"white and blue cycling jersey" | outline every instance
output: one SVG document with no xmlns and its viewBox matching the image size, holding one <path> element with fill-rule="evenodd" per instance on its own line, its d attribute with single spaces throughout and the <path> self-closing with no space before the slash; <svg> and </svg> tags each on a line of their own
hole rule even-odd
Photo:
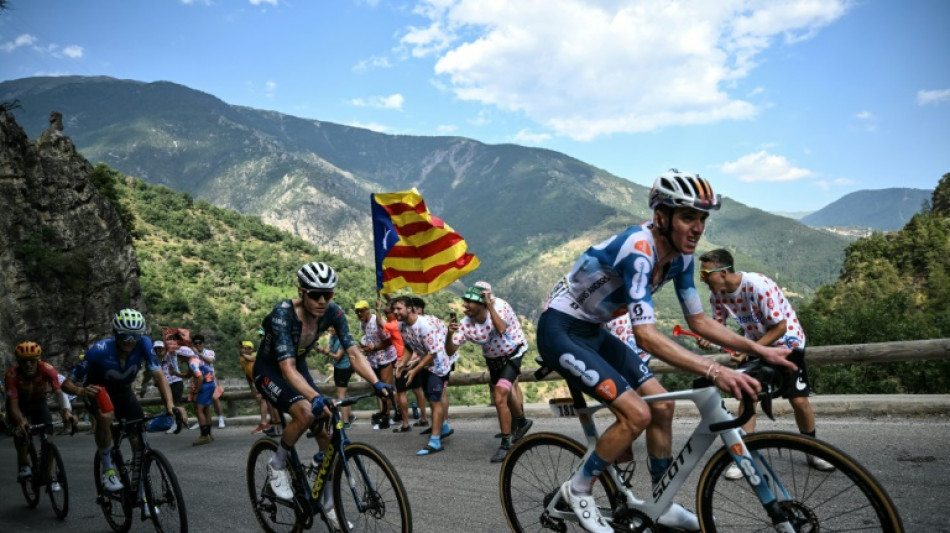
<svg viewBox="0 0 950 533">
<path fill-rule="evenodd" d="M 633 226 L 588 249 L 575 263 L 570 273 L 555 286 L 546 306 L 583 321 L 604 324 L 625 312 L 629 313 L 632 326 L 656 323 L 656 316 L 652 295 L 668 282 L 672 281 L 685 317 L 703 313 L 702 303 L 694 283 L 694 260 L 692 255 L 678 255 L 668 266 L 666 271 L 659 276 L 654 272 L 659 258 L 651 229 L 652 221 L 638 226 Z"/>
</svg>

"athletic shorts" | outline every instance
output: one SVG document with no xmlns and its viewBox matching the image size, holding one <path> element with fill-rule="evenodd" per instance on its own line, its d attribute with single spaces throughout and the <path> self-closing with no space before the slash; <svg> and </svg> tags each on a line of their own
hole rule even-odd
<svg viewBox="0 0 950 533">
<path fill-rule="evenodd" d="M 294 389 L 286 380 L 279 370 L 274 370 L 263 365 L 258 365 L 256 369 L 259 373 L 255 377 L 254 384 L 257 389 L 279 412 L 287 413 L 292 405 L 298 401 L 307 401 L 305 396 Z M 308 373 L 304 373 L 303 376 L 314 390 L 319 390 Z"/>
<path fill-rule="evenodd" d="M 39 401 L 29 402 L 25 402 L 19 398 L 19 407 L 22 415 L 31 425 L 42 424 L 52 424 L 52 416 L 45 399 Z M 6 411 L 8 418 L 8 422 L 11 428 L 14 426 L 10 412 L 8 407 Z M 51 436 L 54 432 L 54 428 L 48 425 L 45 432 Z"/>
<path fill-rule="evenodd" d="M 493 387 L 499 380 L 504 379 L 513 384 L 519 376 L 521 371 L 521 367 L 523 356 L 513 358 L 509 358 L 502 366 L 498 366 L 494 360 L 485 360 L 489 370 L 490 382 Z"/>
<path fill-rule="evenodd" d="M 195 396 L 195 404 L 198 406 L 210 406 L 213 402 L 216 385 L 214 381 L 203 383 Z"/>
<path fill-rule="evenodd" d="M 105 390 L 113 406 L 115 419 L 129 421 L 136 420 L 140 420 L 144 418 L 144 412 L 135 396 L 131 385 L 124 385 L 115 387 L 104 386 Z M 83 395 L 87 408 L 90 413 L 97 414 L 100 412 L 98 400 Z"/>
<path fill-rule="evenodd" d="M 538 322 L 537 341 L 539 352 L 546 365 L 560 374 L 571 387 L 609 404 L 629 389 L 636 389 L 653 377 L 652 373 L 631 348 L 598 324 L 577 319 L 557 310 L 550 308 L 543 312 Z"/>
<path fill-rule="evenodd" d="M 389 363 L 383 364 L 373 368 L 374 372 L 374 373 L 378 379 L 382 380 L 382 372 L 387 368 L 391 367 L 394 364 L 391 362 Z"/>
<path fill-rule="evenodd" d="M 437 402 L 441 400 L 444 391 L 448 383 L 448 377 L 439 376 L 423 368 L 416 376 L 420 381 L 426 398 L 431 402 Z"/>
<path fill-rule="evenodd" d="M 177 381 L 169 384 L 171 392 L 174 406 L 178 406 L 182 403 L 184 387 L 184 381 Z"/>
<path fill-rule="evenodd" d="M 338 368 L 334 367 L 333 372 L 333 378 L 335 387 L 342 388 L 347 388 L 350 380 L 354 372 L 353 366 L 346 368 Z"/>
<path fill-rule="evenodd" d="M 812 392 L 808 378 L 807 369 L 807 361 L 803 356 L 802 363 L 796 371 L 783 371 L 787 377 L 791 382 L 785 389 L 781 397 L 787 399 L 810 396 Z M 745 367 L 757 358 L 750 357 L 739 366 L 740 369 Z"/>
<path fill-rule="evenodd" d="M 395 388 L 397 392 L 405 392 L 410 389 L 409 384 L 406 378 L 405 372 L 402 376 L 395 376 L 394 382 Z"/>
</svg>

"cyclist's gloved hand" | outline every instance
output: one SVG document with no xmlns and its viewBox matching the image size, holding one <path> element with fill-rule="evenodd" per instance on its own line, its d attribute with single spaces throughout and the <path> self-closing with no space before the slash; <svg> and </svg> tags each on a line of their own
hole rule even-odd
<svg viewBox="0 0 950 533">
<path fill-rule="evenodd" d="M 318 395 L 313 399 L 311 403 L 312 411 L 313 415 L 317 418 L 321 418 L 325 416 L 324 411 L 328 403 L 326 397 L 322 395 Z"/>
<path fill-rule="evenodd" d="M 394 387 L 387 383 L 381 381 L 377 381 L 374 385 L 376 395 L 382 397 L 393 397 L 394 393 Z"/>
</svg>

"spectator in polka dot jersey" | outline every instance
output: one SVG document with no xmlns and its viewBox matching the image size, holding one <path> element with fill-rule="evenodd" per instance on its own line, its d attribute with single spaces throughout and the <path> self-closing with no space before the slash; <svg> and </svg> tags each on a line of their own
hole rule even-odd
<svg viewBox="0 0 950 533">
<path fill-rule="evenodd" d="M 517 381 L 520 372 L 523 356 L 527 351 L 528 345 L 517 317 L 510 305 L 502 299 L 493 297 L 489 283 L 479 281 L 466 291 L 463 297 L 464 318 L 460 321 L 450 320 L 445 345 L 447 354 L 453 355 L 463 343 L 469 341 L 481 346 L 489 371 L 494 403 L 498 416 L 502 443 L 491 459 L 491 463 L 503 461 L 513 443 L 525 435 L 533 422 L 525 418 L 523 409 L 523 397 Z"/>
<path fill-rule="evenodd" d="M 730 317 L 738 322 L 747 338 L 765 346 L 784 346 L 805 350 L 805 336 L 794 309 L 781 290 L 773 280 L 761 274 L 735 271 L 733 256 L 727 250 L 717 249 L 700 256 L 700 278 L 710 289 L 710 303 L 714 319 L 723 324 Z M 815 416 L 807 397 L 812 393 L 808 382 L 807 367 L 804 361 L 793 375 L 795 382 L 785 396 L 791 404 L 799 432 L 815 437 Z M 815 457 L 809 457 L 809 465 L 819 470 L 833 470 L 833 465 Z M 737 353 L 731 356 L 734 362 L 741 365 L 748 362 L 747 354 Z M 748 434 L 755 430 L 755 416 L 742 427 Z M 736 467 L 733 472 L 726 472 L 726 478 L 737 479 L 742 475 Z M 707 350 L 712 346 L 706 340 L 700 340 L 699 345 Z"/>
</svg>

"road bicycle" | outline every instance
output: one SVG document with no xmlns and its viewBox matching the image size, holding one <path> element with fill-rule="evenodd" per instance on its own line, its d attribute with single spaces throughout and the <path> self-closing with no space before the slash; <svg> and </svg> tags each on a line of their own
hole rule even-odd
<svg viewBox="0 0 950 533">
<path fill-rule="evenodd" d="M 321 491 L 330 483 L 336 515 L 341 529 L 345 533 L 356 531 L 395 531 L 408 533 L 412 531 L 412 518 L 407 494 L 400 478 L 390 461 L 377 449 L 365 443 L 350 442 L 346 435 L 338 408 L 355 404 L 361 399 L 374 396 L 369 393 L 336 400 L 326 399 L 331 414 L 329 425 L 332 429 L 329 445 L 320 463 L 306 467 L 302 465 L 296 449 L 290 449 L 288 464 L 295 499 L 289 501 L 278 498 L 270 487 L 267 466 L 279 446 L 278 441 L 264 437 L 253 444 L 247 462 L 247 486 L 254 514 L 264 531 L 274 533 L 287 531 L 296 532 L 313 527 L 314 517 L 320 517 L 333 532 L 320 503 Z M 315 434 L 323 429 L 326 421 L 318 420 L 311 429 Z"/>
<path fill-rule="evenodd" d="M 775 530 L 781 532 L 860 531 L 903 532 L 902 520 L 888 495 L 871 474 L 854 459 L 826 442 L 800 434 L 774 431 L 746 434 L 739 429 L 754 413 L 754 399 L 744 396 L 742 416 L 734 418 L 711 380 L 702 377 L 694 382 L 693 389 L 644 397 L 646 403 L 690 399 L 701 414 L 698 425 L 646 499 L 637 499 L 632 490 L 634 464 L 622 469 L 612 464 L 596 481 L 593 494 L 604 517 L 616 531 L 645 532 L 663 531 L 655 521 L 673 502 L 677 493 L 718 437 L 724 445 L 710 457 L 699 477 L 696 492 L 696 509 L 701 529 L 707 533 Z M 534 433 L 520 440 L 507 455 L 500 472 L 500 499 L 511 531 L 583 531 L 574 513 L 558 491 L 593 452 L 599 435 L 592 416 L 606 405 L 587 406 L 583 393 L 572 389 L 572 398 L 552 399 L 549 403 L 556 416 L 579 419 L 588 445 L 556 433 Z M 761 381 L 764 392 L 759 397 L 763 412 L 771 418 L 771 399 L 795 384 L 788 374 L 760 360 L 743 370 Z M 821 472 L 809 467 L 809 456 L 825 459 L 835 467 L 833 471 Z M 738 464 L 746 482 L 725 479 L 724 473 L 731 464 Z M 797 350 L 788 358 L 800 365 L 804 353 Z M 550 372 L 543 364 L 536 374 L 540 377 Z"/>
<path fill-rule="evenodd" d="M 63 422 L 29 425 L 27 430 L 28 452 L 31 469 L 31 475 L 19 478 L 22 492 L 29 507 L 34 508 L 38 505 L 41 490 L 45 490 L 49 496 L 56 517 L 62 521 L 66 518 L 69 508 L 68 482 L 63 460 L 59 451 L 55 444 L 49 437 L 48 431 L 57 426 L 63 425 Z M 40 440 L 40 447 L 38 451 L 33 437 L 38 435 Z M 76 427 L 72 424 L 72 434 L 76 433 Z"/>
<path fill-rule="evenodd" d="M 160 532 L 188 532 L 186 504 L 179 483 L 172 467 L 165 455 L 150 446 L 145 429 L 148 421 L 155 417 L 147 414 L 141 419 L 113 421 L 111 428 L 113 439 L 112 460 L 124 489 L 117 491 L 108 491 L 102 484 L 101 475 L 103 471 L 99 452 L 94 455 L 94 477 L 97 496 L 96 501 L 100 506 L 108 524 L 117 533 L 127 532 L 132 527 L 133 509 L 140 509 L 140 521 L 151 520 L 156 530 Z M 121 446 L 126 439 L 131 444 L 131 458 L 124 461 Z M 175 415 L 179 430 L 185 425 L 177 409 Z"/>
</svg>

